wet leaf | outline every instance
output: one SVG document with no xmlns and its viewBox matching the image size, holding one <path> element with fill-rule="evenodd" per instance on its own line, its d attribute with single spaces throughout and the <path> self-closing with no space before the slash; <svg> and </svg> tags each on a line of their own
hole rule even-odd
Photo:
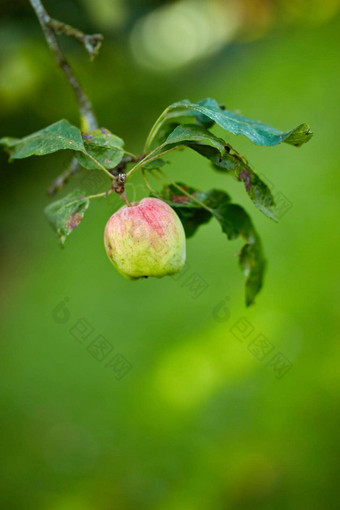
<svg viewBox="0 0 340 510">
<path fill-rule="evenodd" d="M 206 98 L 196 103 L 192 103 L 188 100 L 184 100 L 174 103 L 167 108 L 167 113 L 163 122 L 178 117 L 187 116 L 191 116 L 200 124 L 206 127 L 211 127 L 214 122 L 227 131 L 235 135 L 243 135 L 250 139 L 256 145 L 274 146 L 284 142 L 295 146 L 299 146 L 306 142 L 312 137 L 313 133 L 307 124 L 301 124 L 289 131 L 283 132 L 260 121 L 247 118 L 237 114 L 222 107 L 212 98 Z"/>
</svg>

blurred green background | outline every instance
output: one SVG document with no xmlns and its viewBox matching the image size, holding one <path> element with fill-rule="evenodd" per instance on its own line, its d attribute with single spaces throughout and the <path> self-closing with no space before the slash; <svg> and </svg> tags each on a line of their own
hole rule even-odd
<svg viewBox="0 0 340 510">
<path fill-rule="evenodd" d="M 51 15 L 89 32 L 103 32 L 105 39 L 100 54 L 92 64 L 77 43 L 63 38 L 61 42 L 75 70 L 92 99 L 101 124 L 125 139 L 127 148 L 140 153 L 144 138 L 158 114 L 172 101 L 212 96 L 230 108 L 284 130 L 307 121 L 316 135 L 300 149 L 285 145 L 269 148 L 255 146 L 241 136 L 227 138 L 268 181 L 284 203 L 279 224 L 270 221 L 254 208 L 239 183 L 210 169 L 209 164 L 190 151 L 171 156 L 170 176 L 202 189 L 215 187 L 227 190 L 249 212 L 261 236 L 268 264 L 264 287 L 252 308 L 244 307 L 244 279 L 234 258 L 242 242 L 227 242 L 216 222 L 202 227 L 188 243 L 188 265 L 181 277 L 129 282 L 116 273 L 106 257 L 102 241 L 105 222 L 119 205 L 115 197 L 93 202 L 85 218 L 61 251 L 44 217 L 43 208 L 50 202 L 45 189 L 67 165 L 71 156 L 65 153 L 7 163 L 7 156 L 1 152 L 1 362 L 2 453 L 1 508 L 8 510 L 116 510 L 338 509 L 339 347 L 338 195 L 339 33 L 338 1 L 313 0 L 195 1 L 52 0 L 44 2 Z M 62 118 L 78 124 L 77 108 L 64 77 L 52 59 L 28 1 L 1 0 L 0 135 L 23 136 Z M 263 358 L 250 342 L 260 335 L 273 350 Z M 283 354 L 289 369 L 286 374 L 270 359 Z M 94 343 L 99 337 L 111 351 L 104 359 Z M 83 172 L 65 187 L 65 193 L 84 182 Z"/>
</svg>

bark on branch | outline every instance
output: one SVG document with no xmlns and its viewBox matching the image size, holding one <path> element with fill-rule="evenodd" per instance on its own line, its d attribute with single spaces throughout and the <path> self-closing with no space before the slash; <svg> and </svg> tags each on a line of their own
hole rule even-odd
<svg viewBox="0 0 340 510">
<path fill-rule="evenodd" d="M 37 16 L 45 36 L 47 42 L 56 59 L 58 65 L 64 73 L 75 95 L 80 113 L 80 118 L 81 130 L 85 132 L 98 128 L 98 124 L 91 102 L 81 86 L 75 75 L 60 46 L 57 38 L 56 33 L 62 33 L 73 37 L 82 42 L 91 56 L 95 55 L 99 48 L 102 38 L 99 33 L 91 36 L 87 36 L 80 31 L 70 26 L 51 18 L 40 0 L 29 0 Z"/>
<path fill-rule="evenodd" d="M 29 0 L 37 16 L 45 36 L 47 43 L 54 55 L 58 65 L 64 73 L 75 95 L 80 115 L 80 127 L 83 132 L 87 132 L 98 128 L 98 123 L 90 100 L 82 88 L 71 67 L 64 53 L 59 44 L 58 39 L 56 34 L 63 34 L 74 38 L 81 43 L 82 43 L 92 59 L 95 57 L 99 50 L 103 37 L 101 34 L 97 34 L 87 35 L 73 27 L 50 17 L 45 8 L 40 0 Z M 78 171 L 80 167 L 75 157 L 71 163 L 70 167 L 54 180 L 48 190 L 48 195 L 54 195 L 58 190 L 62 189 L 68 180 Z"/>
</svg>

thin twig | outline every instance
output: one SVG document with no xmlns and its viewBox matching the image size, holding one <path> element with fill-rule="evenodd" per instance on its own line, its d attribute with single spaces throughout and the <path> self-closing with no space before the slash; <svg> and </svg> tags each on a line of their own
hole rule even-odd
<svg viewBox="0 0 340 510">
<path fill-rule="evenodd" d="M 141 171 L 143 179 L 147 188 L 151 193 L 155 195 L 157 194 L 156 190 L 153 189 L 148 180 L 145 173 L 145 171 L 142 167 Z"/>
<path fill-rule="evenodd" d="M 166 117 L 169 108 L 166 108 L 157 119 L 151 129 L 146 140 L 145 146 L 144 148 L 144 152 L 149 152 L 153 139 L 163 121 Z"/>
<path fill-rule="evenodd" d="M 148 154 L 133 167 L 126 175 L 126 180 L 128 180 L 136 170 L 153 161 L 164 156 L 165 155 L 175 151 L 178 150 L 185 148 L 184 146 L 177 146 L 162 152 L 158 152 L 163 146 L 161 145 Z"/>
<path fill-rule="evenodd" d="M 114 179 L 114 178 L 110 172 L 95 158 L 89 153 L 88 152 L 84 152 L 83 154 L 93 161 L 98 167 L 99 168 L 108 176 L 111 180 Z"/>
<path fill-rule="evenodd" d="M 188 192 L 181 186 L 175 182 L 170 179 L 164 172 L 159 169 L 156 171 L 163 177 L 168 180 L 169 183 L 178 189 L 182 193 L 193 201 L 195 202 L 203 208 L 207 210 L 208 212 L 213 213 L 213 210 L 205 204 L 197 199 L 196 197 Z M 165 184 L 163 180 L 159 179 L 163 184 Z M 156 175 L 155 176 L 157 179 Z"/>
<path fill-rule="evenodd" d="M 70 179 L 79 169 L 80 166 L 76 158 L 73 158 L 68 168 L 61 174 L 55 179 L 53 181 L 49 187 L 47 191 L 48 195 L 51 196 L 55 195 L 57 191 L 59 191 L 63 189 L 65 185 Z"/>
<path fill-rule="evenodd" d="M 110 189 L 104 192 L 92 195 L 87 196 L 84 198 L 89 199 L 100 198 L 105 197 L 106 199 L 108 195 L 114 191 L 113 189 Z"/>
<path fill-rule="evenodd" d="M 156 136 L 159 132 L 163 124 L 172 118 L 177 118 L 179 115 L 179 111 L 177 110 L 171 113 L 171 105 L 165 109 L 158 118 L 152 127 L 147 137 L 144 149 L 144 152 L 149 152 L 149 151 Z M 184 111 L 183 113 L 183 117 L 185 115 Z"/>
<path fill-rule="evenodd" d="M 60 46 L 57 38 L 55 29 L 51 27 L 51 18 L 40 0 L 29 0 L 37 16 L 45 36 L 47 43 L 54 54 L 58 65 L 63 71 L 76 97 L 77 102 L 80 114 L 81 123 L 81 130 L 84 132 L 90 131 L 96 129 L 98 126 L 97 120 L 90 100 L 80 85 L 71 68 Z"/>
<path fill-rule="evenodd" d="M 59 34 L 63 34 L 67 36 L 72 37 L 83 45 L 86 50 L 89 54 L 92 61 L 98 53 L 102 43 L 103 39 L 103 35 L 98 33 L 99 34 L 86 34 L 76 28 L 57 20 L 51 17 L 47 23 L 47 25 Z"/>
</svg>

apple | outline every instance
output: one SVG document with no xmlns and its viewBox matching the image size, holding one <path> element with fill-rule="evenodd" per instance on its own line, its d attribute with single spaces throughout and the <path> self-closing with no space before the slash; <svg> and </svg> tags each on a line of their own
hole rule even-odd
<svg viewBox="0 0 340 510">
<path fill-rule="evenodd" d="M 181 270 L 185 263 L 186 249 L 185 235 L 182 223 L 173 209 L 163 201 L 155 198 L 145 198 L 138 202 L 134 202 L 129 206 L 125 205 L 110 217 L 106 225 L 104 235 L 104 244 L 109 258 L 118 271 L 125 277 L 129 279 L 135 279 L 152 276 L 158 278 L 176 273 Z"/>
</svg>

